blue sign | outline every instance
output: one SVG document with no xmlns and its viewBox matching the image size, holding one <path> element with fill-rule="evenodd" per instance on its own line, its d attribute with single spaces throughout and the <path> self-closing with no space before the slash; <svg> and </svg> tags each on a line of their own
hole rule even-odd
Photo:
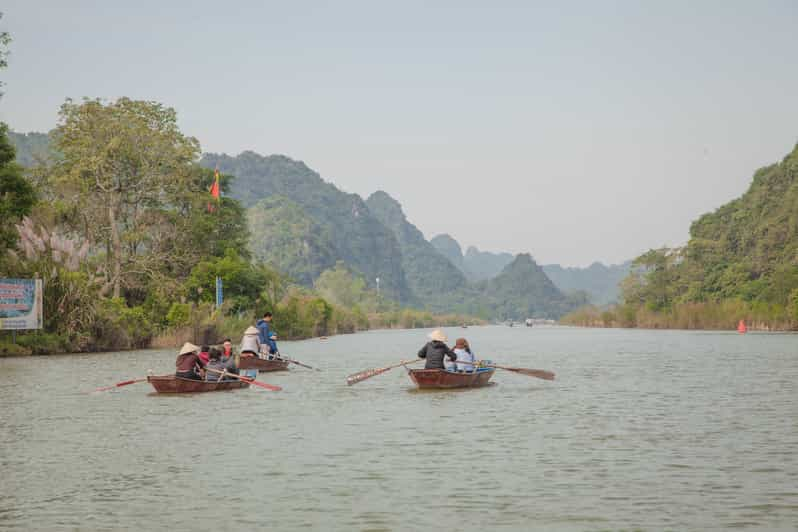
<svg viewBox="0 0 798 532">
<path fill-rule="evenodd" d="M 42 328 L 43 315 L 42 310 L 43 304 L 42 283 L 41 279 L 0 279 L 0 330 L 37 329 Z"/>
<path fill-rule="evenodd" d="M 219 308 L 222 306 L 223 300 L 223 289 L 222 280 L 220 277 L 216 277 L 216 307 Z"/>
</svg>

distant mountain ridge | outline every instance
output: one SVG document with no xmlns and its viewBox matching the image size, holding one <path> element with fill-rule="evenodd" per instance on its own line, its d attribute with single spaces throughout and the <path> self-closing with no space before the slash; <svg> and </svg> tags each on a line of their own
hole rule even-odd
<svg viewBox="0 0 798 532">
<path fill-rule="evenodd" d="M 596 261 L 587 268 L 563 267 L 557 264 L 545 265 L 541 266 L 542 270 L 558 289 L 566 294 L 571 294 L 582 291 L 586 293 L 591 303 L 603 305 L 617 301 L 620 295 L 619 283 L 628 275 L 631 267 L 631 260 L 622 264 L 606 266 Z M 429 241 L 435 248 L 472 281 L 490 280 L 496 277 L 517 258 L 509 253 L 496 253 L 480 251 L 472 245 L 464 254 L 460 245 L 454 238 L 447 234 L 439 234 Z"/>
<path fill-rule="evenodd" d="M 377 191 L 368 198 L 366 204 L 374 215 L 388 228 L 392 231 L 398 242 L 402 253 L 402 264 L 408 284 L 415 298 L 427 306 L 439 310 L 446 310 L 438 304 L 442 301 L 441 295 L 465 290 L 468 283 L 463 273 L 442 256 L 431 243 L 426 240 L 420 230 L 408 221 L 399 202 L 383 191 Z"/>
<path fill-rule="evenodd" d="M 500 274 L 504 268 L 514 260 L 515 256 L 509 253 L 496 253 L 481 251 L 474 246 L 470 246 L 464 254 L 460 245 L 454 238 L 447 234 L 441 234 L 432 238 L 430 242 L 437 250 L 447 258 L 471 280 L 477 281 L 490 279 Z"/>
<path fill-rule="evenodd" d="M 572 293 L 578 291 L 583 291 L 587 293 L 591 303 L 599 305 L 607 305 L 618 301 L 620 297 L 620 282 L 630 273 L 632 261 L 628 261 L 621 264 L 607 266 L 596 261 L 587 268 L 563 267 L 557 264 L 542 265 L 543 269 L 554 284 L 566 293 Z"/>
</svg>

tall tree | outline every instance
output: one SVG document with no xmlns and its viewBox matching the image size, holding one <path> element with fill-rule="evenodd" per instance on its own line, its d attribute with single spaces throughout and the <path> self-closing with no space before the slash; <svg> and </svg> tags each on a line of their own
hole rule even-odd
<svg viewBox="0 0 798 532">
<path fill-rule="evenodd" d="M 28 181 L 24 179 L 21 167 L 15 163 L 15 150 L 8 137 L 8 126 L 4 123 L 0 123 L 0 220 L 4 221 L 0 228 L 0 263 L 4 260 L 7 250 L 13 248 L 17 239 L 17 233 L 13 225 L 28 214 L 36 199 L 35 191 Z M 0 70 L 7 67 L 8 48 L 11 38 L 7 31 L 1 31 L 0 36 Z M 2 82 L 0 82 L 0 98 L 2 95 Z M 2 19 L 2 12 L 0 12 L 0 19 Z"/>
<path fill-rule="evenodd" d="M 199 156 L 199 144 L 195 138 L 185 136 L 178 130 L 176 111 L 158 103 L 121 98 L 112 102 L 88 99 L 79 104 L 67 99 L 60 111 L 60 119 L 54 135 L 56 147 L 63 157 L 52 165 L 50 180 L 61 196 L 70 198 L 74 217 L 79 227 L 91 241 L 106 248 L 106 283 L 116 297 L 139 276 L 148 274 L 165 258 L 155 251 L 163 251 L 160 241 L 173 238 L 173 225 L 167 212 L 192 184 L 192 164 Z"/>
<path fill-rule="evenodd" d="M 5 258 L 6 250 L 14 248 L 17 238 L 17 233 L 13 225 L 20 221 L 22 217 L 28 214 L 36 200 L 35 191 L 28 181 L 22 176 L 22 168 L 15 163 L 15 151 L 8 138 L 8 129 L 6 124 L 0 123 L 0 220 L 4 221 L 0 227 L 0 263 Z"/>
</svg>

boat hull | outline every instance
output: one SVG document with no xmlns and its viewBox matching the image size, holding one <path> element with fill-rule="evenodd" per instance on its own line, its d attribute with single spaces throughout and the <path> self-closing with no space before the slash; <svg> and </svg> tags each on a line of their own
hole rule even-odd
<svg viewBox="0 0 798 532">
<path fill-rule="evenodd" d="M 437 369 L 409 369 L 408 372 L 411 379 L 420 389 L 442 389 L 459 388 L 480 387 L 488 384 L 494 372 L 493 368 L 482 368 L 475 372 L 468 373 L 454 372 Z"/>
<path fill-rule="evenodd" d="M 285 360 L 271 360 L 252 357 L 240 357 L 239 362 L 239 369 L 256 369 L 260 372 L 267 372 L 288 370 L 289 363 Z"/>
<path fill-rule="evenodd" d="M 210 382 L 181 378 L 174 375 L 165 375 L 163 376 L 148 376 L 147 380 L 153 387 L 157 393 L 197 393 L 245 388 L 249 386 L 249 383 L 238 380 L 234 380 L 217 382 Z"/>
</svg>

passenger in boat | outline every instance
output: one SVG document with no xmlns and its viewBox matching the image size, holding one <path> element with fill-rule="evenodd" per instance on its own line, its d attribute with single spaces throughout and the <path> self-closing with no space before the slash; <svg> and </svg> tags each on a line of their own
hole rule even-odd
<svg viewBox="0 0 798 532">
<path fill-rule="evenodd" d="M 203 345 L 200 350 L 199 354 L 198 355 L 201 360 L 207 365 L 209 361 L 210 358 L 209 353 L 210 347 L 206 345 Z"/>
<path fill-rule="evenodd" d="M 225 338 L 223 345 L 223 349 L 221 353 L 221 360 L 224 362 L 229 363 L 228 372 L 238 374 L 239 370 L 237 366 L 238 362 L 238 359 L 233 351 L 232 343 L 230 338 Z"/>
<path fill-rule="evenodd" d="M 268 353 L 272 355 L 278 355 L 278 350 L 276 342 L 277 338 L 276 332 L 272 331 L 270 328 L 273 316 L 271 312 L 266 312 L 261 320 L 260 320 L 255 324 L 259 332 L 259 340 L 262 345 L 268 347 Z"/>
<path fill-rule="evenodd" d="M 258 357 L 262 347 L 259 337 L 259 332 L 257 328 L 252 325 L 245 330 L 240 349 L 240 358 L 253 357 Z M 242 375 L 253 379 L 257 377 L 257 369 L 245 369 L 240 371 Z"/>
<path fill-rule="evenodd" d="M 447 338 L 441 330 L 437 329 L 429 334 L 430 341 L 422 347 L 417 356 L 426 360 L 425 369 L 445 369 L 444 358 L 446 357 L 455 362 L 458 356 L 446 345 Z"/>
<path fill-rule="evenodd" d="M 207 369 L 212 369 L 218 371 L 225 371 L 232 374 L 235 367 L 234 357 L 228 357 L 224 360 L 221 353 L 217 348 L 211 348 L 209 354 L 209 362 L 207 365 Z M 213 371 L 206 371 L 205 380 L 211 382 L 215 382 L 220 380 L 234 380 L 234 378 L 225 376 L 223 379 L 222 375 Z"/>
<path fill-rule="evenodd" d="M 259 332 L 257 328 L 253 326 L 249 326 L 245 331 L 241 342 L 240 351 L 242 357 L 254 356 L 258 356 L 261 350 L 262 345 L 259 338 Z"/>
<path fill-rule="evenodd" d="M 474 371 L 474 367 L 475 357 L 470 348 L 468 341 L 464 338 L 457 338 L 455 345 L 454 352 L 457 356 L 455 367 L 455 370 L 470 372 Z"/>
<path fill-rule="evenodd" d="M 231 339 L 230 338 L 226 338 L 223 343 L 223 347 L 222 356 L 224 358 L 229 358 L 233 356 L 233 352 Z"/>
<path fill-rule="evenodd" d="M 176 360 L 176 371 L 175 375 L 182 378 L 196 380 L 203 380 L 202 374 L 205 364 L 198 356 L 199 347 L 193 344 L 186 342 L 182 347 Z"/>
</svg>

